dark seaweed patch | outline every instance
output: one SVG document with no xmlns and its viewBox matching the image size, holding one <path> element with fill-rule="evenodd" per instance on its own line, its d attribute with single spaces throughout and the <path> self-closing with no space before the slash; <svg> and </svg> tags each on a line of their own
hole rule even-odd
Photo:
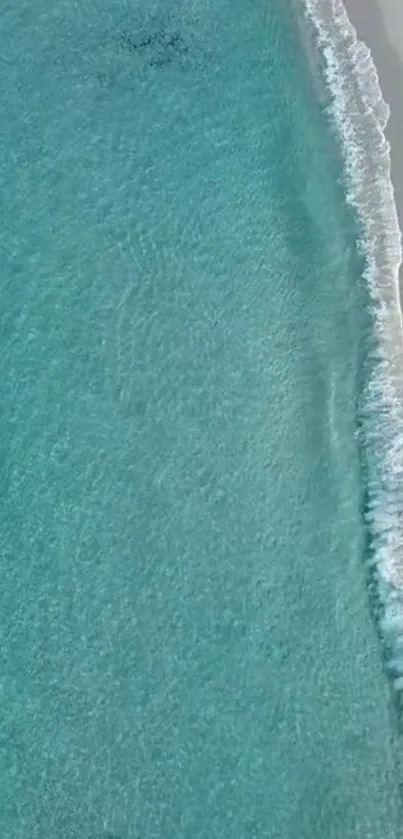
<svg viewBox="0 0 403 839">
<path fill-rule="evenodd" d="M 153 35 L 150 35 L 143 39 L 137 40 L 134 39 L 133 35 L 126 31 L 123 31 L 119 39 L 122 47 L 130 51 L 134 52 L 138 51 L 140 52 L 152 46 L 155 39 Z"/>
<path fill-rule="evenodd" d="M 125 50 L 133 53 L 144 54 L 149 65 L 153 67 L 162 67 L 172 63 L 176 57 L 182 57 L 187 55 L 189 50 L 188 46 L 179 32 L 167 32 L 164 28 L 151 34 L 141 37 L 137 39 L 133 34 L 126 30 L 122 32 L 119 38 L 120 47 Z"/>
</svg>

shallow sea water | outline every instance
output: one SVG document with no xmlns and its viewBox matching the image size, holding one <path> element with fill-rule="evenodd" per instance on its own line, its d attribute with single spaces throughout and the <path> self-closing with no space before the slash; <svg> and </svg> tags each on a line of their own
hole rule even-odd
<svg viewBox="0 0 403 839">
<path fill-rule="evenodd" d="M 363 478 L 356 424 L 372 322 L 351 212 L 345 205 L 339 179 L 341 163 L 290 15 L 278 1 L 224 0 L 175 4 L 52 0 L 3 4 L 0 14 L 0 84 L 7 114 L 0 124 L 1 231 L 0 384 L 1 531 L 0 810 L 6 839 L 241 839 L 395 839 L 400 811 L 393 716 L 364 573 Z"/>
</svg>

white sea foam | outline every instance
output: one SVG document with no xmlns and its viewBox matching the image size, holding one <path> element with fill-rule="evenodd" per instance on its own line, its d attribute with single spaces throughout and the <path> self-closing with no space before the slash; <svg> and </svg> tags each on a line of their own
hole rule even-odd
<svg viewBox="0 0 403 839">
<path fill-rule="evenodd" d="M 380 626 L 387 650 L 395 663 L 401 660 L 403 648 L 403 341 L 402 314 L 399 293 L 399 271 L 402 260 L 401 238 L 391 177 L 390 148 L 384 133 L 390 111 L 383 98 L 378 76 L 369 48 L 359 40 L 341 0 L 305 0 L 307 14 L 316 31 L 318 46 L 324 57 L 326 77 L 330 93 L 330 113 L 342 142 L 345 160 L 348 200 L 355 208 L 362 232 L 361 246 L 367 265 L 365 276 L 373 299 L 379 356 L 367 390 L 363 415 L 364 440 L 369 467 L 369 500 L 366 518 L 372 533 L 375 556 L 375 579 L 383 613 L 380 617 Z M 393 681 L 396 691 L 403 691 L 403 676 Z"/>
</svg>

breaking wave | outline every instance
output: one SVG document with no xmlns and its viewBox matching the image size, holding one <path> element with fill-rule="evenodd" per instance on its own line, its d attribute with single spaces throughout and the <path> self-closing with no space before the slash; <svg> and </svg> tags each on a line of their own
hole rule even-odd
<svg viewBox="0 0 403 839">
<path fill-rule="evenodd" d="M 317 44 L 323 57 L 326 77 L 330 94 L 330 112 L 343 146 L 348 203 L 354 206 L 360 229 L 360 248 L 365 260 L 365 276 L 373 303 L 376 344 L 370 377 L 365 389 L 361 421 L 361 438 L 365 453 L 368 483 L 365 515 L 371 538 L 371 576 L 376 588 L 379 626 L 394 692 L 399 708 L 403 709 L 403 339 L 402 316 L 399 292 L 399 273 L 402 260 L 401 237 L 391 177 L 390 147 L 384 132 L 389 116 L 389 109 L 383 98 L 378 76 L 369 48 L 359 40 L 341 0 L 305 0 L 307 15 L 314 27 Z"/>
</svg>

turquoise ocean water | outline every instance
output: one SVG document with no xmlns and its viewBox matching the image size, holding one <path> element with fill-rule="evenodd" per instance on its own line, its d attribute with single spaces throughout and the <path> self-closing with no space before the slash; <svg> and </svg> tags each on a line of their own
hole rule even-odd
<svg viewBox="0 0 403 839">
<path fill-rule="evenodd" d="M 0 126 L 1 273 L 0 342 L 1 584 L 0 607 L 0 825 L 4 839 L 393 839 L 400 835 L 399 661 L 398 564 L 384 559 L 395 524 L 379 500 L 380 489 L 390 499 L 393 398 L 387 390 L 389 319 L 398 318 L 391 283 L 378 293 L 369 217 L 364 206 L 358 142 L 342 143 L 350 89 L 374 123 L 374 149 L 383 117 L 336 63 L 354 38 L 344 19 L 320 17 L 313 0 L 308 5 L 312 23 L 302 20 L 303 6 L 274 0 L 195 0 L 175 3 L 130 0 L 5 0 L 0 13 L 0 85 L 4 110 Z M 311 33 L 319 36 L 324 65 L 315 59 Z M 387 154 L 383 165 L 378 184 L 387 183 Z"/>
</svg>

